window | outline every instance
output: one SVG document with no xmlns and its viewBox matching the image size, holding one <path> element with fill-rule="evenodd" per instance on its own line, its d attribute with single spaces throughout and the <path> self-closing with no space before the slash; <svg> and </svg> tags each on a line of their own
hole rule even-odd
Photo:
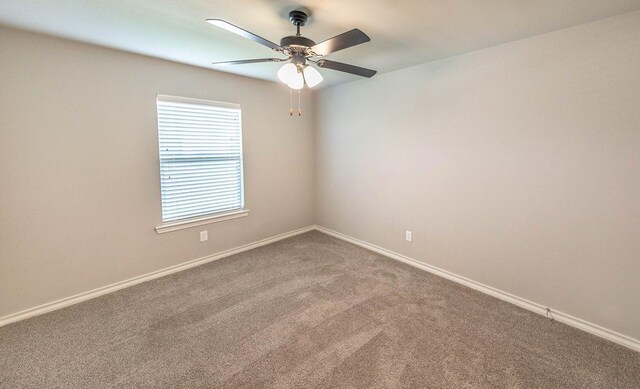
<svg viewBox="0 0 640 389">
<path fill-rule="evenodd" d="M 241 111 L 239 105 L 167 96 L 157 96 L 157 109 L 161 186 L 162 214 L 163 223 L 214 217 L 242 210 L 244 204 L 243 187 Z"/>
</svg>

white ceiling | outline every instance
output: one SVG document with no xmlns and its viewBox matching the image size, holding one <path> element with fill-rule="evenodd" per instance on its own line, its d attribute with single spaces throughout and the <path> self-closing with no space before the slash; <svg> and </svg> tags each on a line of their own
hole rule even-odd
<svg viewBox="0 0 640 389">
<path fill-rule="evenodd" d="M 302 6 L 312 10 L 312 17 L 302 31 L 304 35 L 318 42 L 356 27 L 371 36 L 371 42 L 326 56 L 330 59 L 375 69 L 382 73 L 607 17 L 640 9 L 640 0 L 329 0 L 309 0 L 302 2 L 282 0 L 0 0 L 0 23 L 21 28 L 203 67 L 214 68 L 210 62 L 275 56 L 274 51 L 205 23 L 205 18 L 221 18 L 277 43 L 281 37 L 295 32 L 287 17 L 289 10 Z M 220 70 L 262 79 L 277 80 L 275 74 L 281 63 L 265 63 L 216 68 Z M 357 79 L 358 77 L 321 68 L 325 80 L 321 87 Z"/>
</svg>

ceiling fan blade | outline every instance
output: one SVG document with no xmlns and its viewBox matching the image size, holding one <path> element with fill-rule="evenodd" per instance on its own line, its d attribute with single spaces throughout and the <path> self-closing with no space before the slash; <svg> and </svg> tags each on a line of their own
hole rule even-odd
<svg viewBox="0 0 640 389">
<path fill-rule="evenodd" d="M 257 35 L 243 29 L 225 21 L 220 19 L 207 19 L 206 21 L 211 24 L 248 39 L 268 47 L 276 51 L 281 51 L 284 49 L 282 47 L 276 44 Z"/>
<path fill-rule="evenodd" d="M 262 59 L 250 59 L 244 60 L 228 61 L 214 62 L 211 64 L 216 65 L 232 65 L 249 64 L 253 63 L 274 62 L 279 62 L 286 61 L 289 59 L 271 58 L 264 58 Z"/>
<path fill-rule="evenodd" d="M 347 48 L 370 41 L 370 38 L 365 33 L 358 29 L 353 29 L 344 33 L 331 38 L 317 44 L 310 49 L 318 55 L 323 56 Z"/>
<path fill-rule="evenodd" d="M 348 64 L 333 61 L 321 59 L 316 62 L 319 67 L 340 71 L 364 77 L 369 78 L 375 75 L 377 71 Z"/>
</svg>

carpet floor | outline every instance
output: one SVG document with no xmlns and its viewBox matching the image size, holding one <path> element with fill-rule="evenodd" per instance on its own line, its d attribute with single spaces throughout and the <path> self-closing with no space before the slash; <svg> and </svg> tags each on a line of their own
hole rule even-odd
<svg viewBox="0 0 640 389">
<path fill-rule="evenodd" d="M 640 384 L 640 354 L 625 348 L 399 262 L 317 232 L 310 232 L 62 309 L 0 328 L 0 387 L 67 388 L 137 387 L 322 388 L 344 387 L 359 388 L 400 387 L 463 388 L 638 388 Z"/>
</svg>

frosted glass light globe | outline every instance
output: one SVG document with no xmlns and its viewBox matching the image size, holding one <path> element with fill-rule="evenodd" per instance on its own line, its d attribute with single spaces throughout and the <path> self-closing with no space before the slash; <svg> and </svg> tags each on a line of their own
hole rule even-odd
<svg viewBox="0 0 640 389">
<path fill-rule="evenodd" d="M 304 85 L 304 80 L 302 74 L 298 72 L 297 67 L 291 63 L 287 63 L 280 68 L 277 74 L 279 79 L 293 89 L 301 89 Z"/>
<path fill-rule="evenodd" d="M 323 78 L 321 74 L 314 68 L 310 66 L 308 66 L 304 68 L 304 78 L 308 86 L 311 88 L 319 84 L 323 81 Z"/>
</svg>

